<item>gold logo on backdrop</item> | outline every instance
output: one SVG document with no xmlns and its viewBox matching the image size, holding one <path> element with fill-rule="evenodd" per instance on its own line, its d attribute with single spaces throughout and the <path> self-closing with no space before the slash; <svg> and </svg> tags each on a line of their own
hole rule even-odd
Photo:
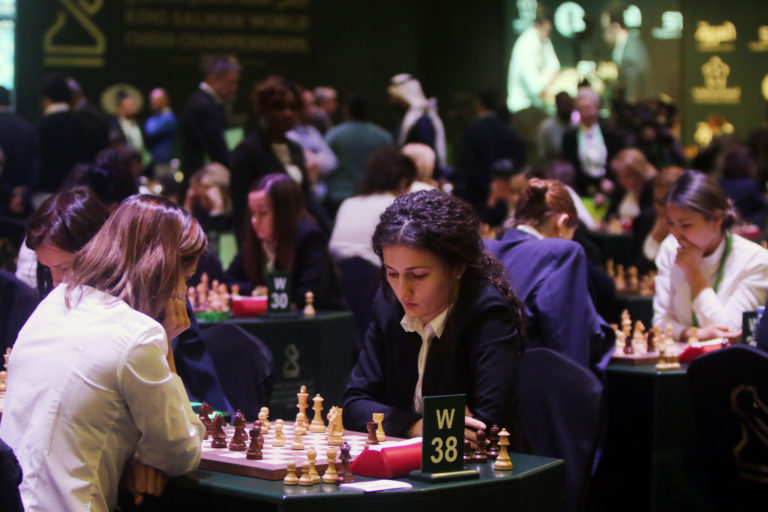
<svg viewBox="0 0 768 512">
<path fill-rule="evenodd" d="M 713 56 L 701 67 L 705 87 L 692 87 L 692 93 L 694 102 L 699 103 L 713 103 L 736 104 L 740 102 L 741 87 L 727 87 L 727 80 L 730 73 L 730 67 L 718 56 Z"/>
<path fill-rule="evenodd" d="M 103 6 L 103 0 L 57 0 L 62 8 L 57 12 L 55 21 L 46 31 L 43 37 L 44 66 L 91 67 L 103 67 L 105 62 L 106 42 L 104 34 L 95 24 L 92 17 L 100 11 Z M 75 36 L 77 41 L 71 38 Z"/>
<path fill-rule="evenodd" d="M 698 45 L 698 51 L 716 51 L 720 52 L 727 51 L 733 51 L 735 47 L 733 43 L 736 41 L 737 33 L 735 25 L 731 21 L 726 21 L 721 25 L 711 25 L 705 21 L 699 21 L 695 33 L 694 37 Z"/>
<path fill-rule="evenodd" d="M 768 52 L 768 25 L 763 25 L 758 28 L 758 40 L 748 42 L 748 46 L 749 50 L 756 52 Z"/>
</svg>

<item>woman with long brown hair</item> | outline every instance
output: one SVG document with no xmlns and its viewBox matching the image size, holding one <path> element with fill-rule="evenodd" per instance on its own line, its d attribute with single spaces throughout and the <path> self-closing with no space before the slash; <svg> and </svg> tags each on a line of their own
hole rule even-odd
<svg viewBox="0 0 768 512">
<path fill-rule="evenodd" d="M 287 174 L 277 173 L 263 176 L 248 193 L 249 225 L 244 234 L 242 248 L 230 265 L 223 279 L 231 284 L 238 284 L 242 293 L 248 296 L 255 287 L 266 285 L 266 275 L 272 271 L 290 271 L 292 278 L 291 301 L 300 307 L 304 305 L 306 291 L 313 291 L 315 307 L 337 309 L 343 306 L 338 278 L 328 253 L 328 237 L 306 210 L 303 193 L 299 185 Z"/>
<path fill-rule="evenodd" d="M 40 304 L 20 332 L 9 361 L 7 393 L 0 435 L 14 450 L 25 474 L 20 489 L 26 510 L 57 509 L 114 510 L 120 476 L 127 461 L 134 455 L 128 470 L 129 486 L 140 502 L 144 493 L 158 494 L 163 488 L 166 475 L 179 475 L 197 467 L 204 428 L 191 408 L 180 378 L 176 374 L 170 341 L 190 325 L 185 306 L 185 286 L 207 244 L 204 232 L 187 211 L 166 200 L 151 196 L 134 196 L 125 200 L 106 222 L 101 230 L 79 251 L 61 283 Z"/>
</svg>

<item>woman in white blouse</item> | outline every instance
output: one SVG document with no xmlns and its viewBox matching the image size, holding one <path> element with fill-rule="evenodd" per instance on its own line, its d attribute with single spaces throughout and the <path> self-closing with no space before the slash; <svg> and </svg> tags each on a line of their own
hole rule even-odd
<svg viewBox="0 0 768 512">
<path fill-rule="evenodd" d="M 732 205 L 715 181 L 706 175 L 695 171 L 685 171 L 673 185 L 666 198 L 666 214 L 671 234 L 662 242 L 656 262 L 658 268 L 653 324 L 664 329 L 671 323 L 675 338 L 685 342 L 690 336 L 692 327 L 698 328 L 697 339 L 704 340 L 720 337 L 730 338 L 740 335 L 743 312 L 754 310 L 765 303 L 768 286 L 768 252 L 758 245 L 730 232 L 734 217 Z"/>
<path fill-rule="evenodd" d="M 0 435 L 13 449 L 24 472 L 20 490 L 25 510 L 86 510 L 107 512 L 115 508 L 119 482 L 127 461 L 127 483 L 138 504 L 145 494 L 158 494 L 163 491 L 166 475 L 180 475 L 198 467 L 204 427 L 191 408 L 184 387 L 176 372 L 170 341 L 189 326 L 185 305 L 185 283 L 206 247 L 205 234 L 188 212 L 166 200 L 151 196 L 133 196 L 125 200 L 78 255 L 60 284 L 43 300 L 21 330 L 9 360 L 6 400 L 0 430 Z"/>
</svg>

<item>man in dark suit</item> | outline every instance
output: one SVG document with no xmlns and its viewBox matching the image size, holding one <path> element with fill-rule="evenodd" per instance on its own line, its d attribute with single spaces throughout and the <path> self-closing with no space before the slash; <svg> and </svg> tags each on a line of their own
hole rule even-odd
<svg viewBox="0 0 768 512">
<path fill-rule="evenodd" d="M 579 124 L 563 135 L 562 153 L 563 159 L 571 163 L 576 171 L 576 190 L 581 195 L 595 196 L 597 194 L 611 194 L 615 178 L 608 170 L 608 164 L 615 155 L 624 146 L 621 137 L 599 118 L 599 95 L 587 87 L 581 87 L 578 92 L 575 105 L 580 117 Z"/>
<path fill-rule="evenodd" d="M 511 160 L 516 168 L 526 163 L 526 149 L 523 141 L 497 114 L 498 105 L 496 91 L 485 90 L 479 93 L 476 98 L 475 105 L 478 119 L 466 129 L 463 139 L 463 165 L 464 197 L 476 210 L 482 216 L 488 208 L 487 202 L 491 183 L 491 171 L 495 162 L 504 159 Z"/>
<path fill-rule="evenodd" d="M 72 111 L 70 107 L 71 94 L 66 79 L 60 75 L 50 75 L 44 79 L 39 88 L 39 93 L 44 116 L 38 121 L 38 131 L 40 139 L 40 174 L 33 203 L 40 204 L 46 196 L 57 192 L 63 181 L 75 164 L 91 162 L 100 148 L 99 141 L 94 138 L 92 126 L 81 114 Z"/>
<path fill-rule="evenodd" d="M 30 196 L 37 175 L 39 163 L 39 144 L 36 130 L 34 125 L 11 112 L 10 92 L 4 87 L 0 86 L 0 148 L 4 156 L 4 164 L 0 171 L 0 216 L 7 216 L 24 217 L 30 213 Z"/>
<path fill-rule="evenodd" d="M 237 92 L 240 78 L 240 65 L 233 56 L 220 56 L 211 60 L 207 67 L 204 81 L 200 83 L 198 90 L 192 93 L 188 99 L 183 111 L 181 125 L 182 155 L 182 169 L 186 179 L 209 161 L 216 161 L 229 168 L 230 153 L 225 141 L 225 131 L 227 127 L 226 117 L 222 106 L 225 101 L 235 96 Z"/>
</svg>

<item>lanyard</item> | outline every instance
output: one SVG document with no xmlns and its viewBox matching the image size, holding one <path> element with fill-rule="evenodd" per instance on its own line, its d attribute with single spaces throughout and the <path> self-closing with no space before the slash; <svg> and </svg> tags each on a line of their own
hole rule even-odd
<svg viewBox="0 0 768 512">
<path fill-rule="evenodd" d="M 725 264 L 732 247 L 732 235 L 730 232 L 726 234 L 726 243 L 724 251 L 720 261 L 713 287 L 713 289 L 716 294 L 723 278 Z M 692 307 L 692 326 L 696 328 L 700 326 L 696 315 Z M 693 305 L 694 299 L 692 295 L 691 302 Z"/>
</svg>

